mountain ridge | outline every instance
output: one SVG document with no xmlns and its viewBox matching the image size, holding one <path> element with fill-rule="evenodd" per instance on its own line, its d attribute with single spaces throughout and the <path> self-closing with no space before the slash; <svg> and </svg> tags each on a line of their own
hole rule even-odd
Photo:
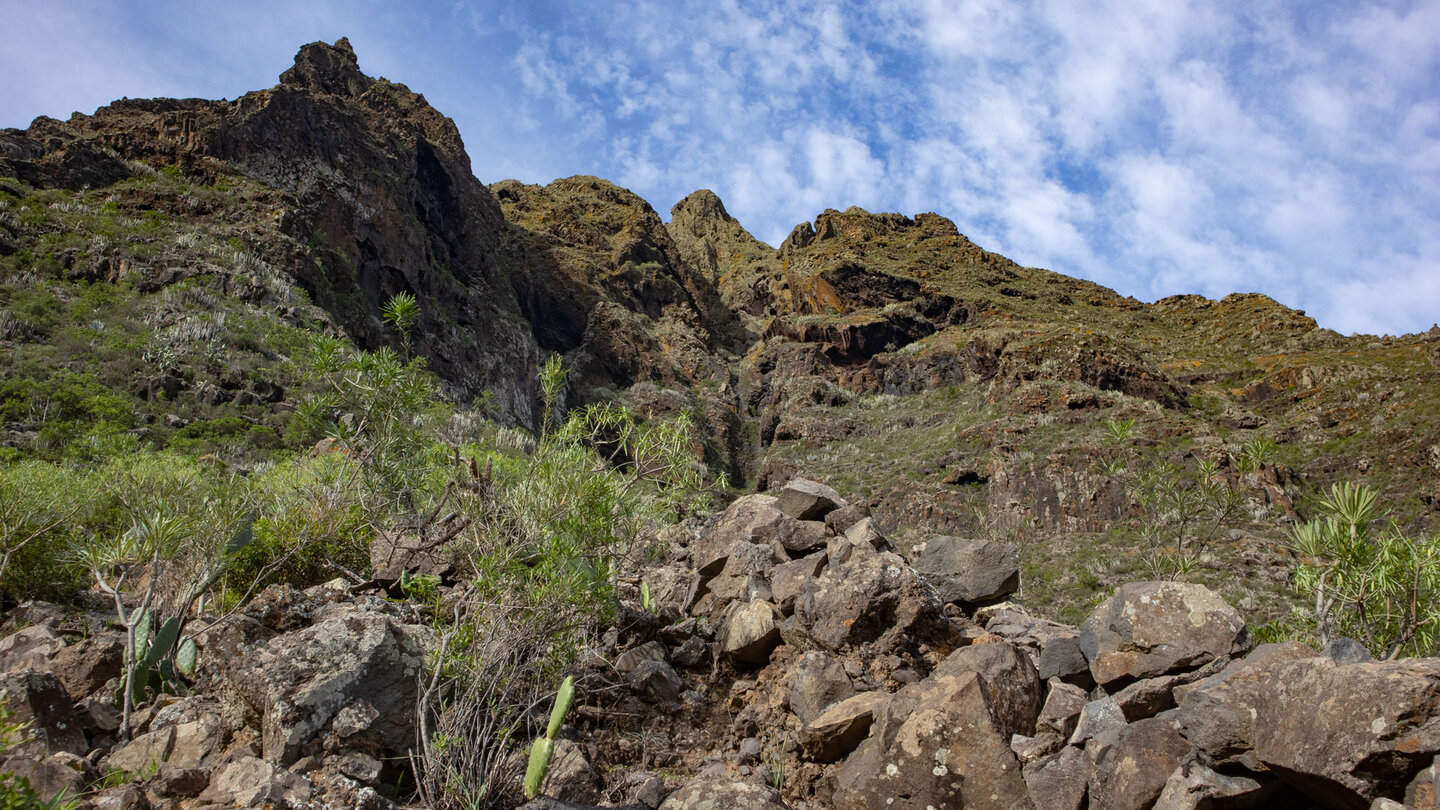
<svg viewBox="0 0 1440 810">
<path fill-rule="evenodd" d="M 1280 445 L 1267 471 L 1247 484 L 1257 535 L 1273 537 L 1305 499 L 1337 480 L 1359 479 L 1380 486 L 1407 521 L 1428 526 L 1440 504 L 1440 415 L 1431 397 L 1440 367 L 1440 330 L 1397 338 L 1343 337 L 1263 295 L 1173 296 L 1147 304 L 1087 281 L 1019 264 L 974 244 L 945 217 L 826 209 L 773 248 L 748 233 L 712 191 L 698 190 L 673 205 L 669 223 L 635 194 L 599 178 L 576 176 L 541 185 L 477 180 L 455 124 L 404 85 L 363 75 L 348 41 L 304 45 L 276 86 L 231 100 L 123 100 L 64 122 L 40 118 L 29 129 L 0 131 L 1 219 L 6 341 L 16 351 L 5 375 L 43 388 L 88 339 L 101 385 L 137 394 L 125 424 L 156 446 L 238 412 L 265 442 L 288 442 L 288 414 L 305 383 L 283 368 L 291 344 L 315 330 L 345 336 L 362 348 L 403 347 L 379 311 L 395 293 L 414 293 L 421 307 L 413 345 L 460 403 L 476 400 L 500 421 L 535 428 L 541 419 L 534 379 L 543 354 L 562 353 L 570 372 L 567 405 L 615 400 L 654 418 L 690 412 L 703 427 L 704 460 L 739 483 L 763 490 L 802 470 L 862 496 L 882 522 L 928 530 L 1097 532 L 1136 513 L 1120 482 L 1097 465 L 1108 451 L 1105 424 L 1132 421 L 1142 448 L 1175 460 L 1231 459 L 1258 436 Z M 95 338 L 54 313 L 77 311 L 96 284 L 107 284 L 137 315 Z M 40 393 L 9 392 L 7 444 L 24 453 L 38 447 L 46 426 L 31 419 Z M 1090 598 L 1073 573 L 1060 603 Z M 196 320 L 211 324 L 209 343 L 189 335 Z M 227 451 L 240 460 L 257 451 L 243 442 Z M 1038 542 L 1036 566 L 1057 564 Z M 97 323 L 114 313 L 91 306 Z"/>
</svg>

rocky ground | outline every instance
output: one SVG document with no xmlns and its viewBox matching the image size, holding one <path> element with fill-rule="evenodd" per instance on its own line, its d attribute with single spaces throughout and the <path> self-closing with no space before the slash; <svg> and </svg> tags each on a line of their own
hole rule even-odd
<svg viewBox="0 0 1440 810">
<path fill-rule="evenodd" d="M 1007 599 L 1019 585 L 1018 549 L 1001 542 L 938 535 L 901 557 L 865 512 L 824 485 L 798 478 L 773 492 L 742 497 L 719 514 L 669 533 L 669 556 L 637 574 L 653 601 L 649 612 L 628 598 L 616 624 L 599 631 L 574 668 L 577 695 L 537 807 L 730 808 L 1202 808 L 1433 808 L 1440 779 L 1440 659 L 1376 661 L 1354 642 L 1334 642 L 1322 652 L 1294 642 L 1253 645 L 1240 613 L 1203 585 L 1153 581 L 1129 583 L 1111 593 L 1078 628 L 1037 618 Z M 124 637 L 103 612 L 32 602 L 10 612 L 0 650 L 4 702 L 28 728 L 0 769 L 24 775 L 48 795 L 63 790 L 89 808 L 392 807 L 407 802 L 408 753 L 416 744 L 416 687 L 438 635 L 413 602 L 338 582 L 300 591 L 276 585 L 199 634 L 199 665 L 182 694 L 148 694 L 134 712 L 130 739 L 118 740 L 117 688 Z"/>
</svg>

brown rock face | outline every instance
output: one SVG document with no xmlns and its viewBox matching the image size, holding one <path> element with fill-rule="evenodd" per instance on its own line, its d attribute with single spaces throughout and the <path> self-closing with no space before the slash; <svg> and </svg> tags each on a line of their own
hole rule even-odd
<svg viewBox="0 0 1440 810">
<path fill-rule="evenodd" d="M 1086 753 L 1092 764 L 1089 788 L 1090 806 L 1096 810 L 1144 810 L 1152 806 L 1161 794 L 1171 773 L 1177 768 L 1190 749 L 1174 722 L 1153 718 L 1140 721 L 1092 739 L 1086 746 Z"/>
<path fill-rule="evenodd" d="M 1419 659 L 1341 665 L 1323 657 L 1275 663 L 1261 688 L 1255 711 L 1255 757 L 1269 769 L 1330 808 L 1362 808 L 1394 786 L 1402 786 L 1440 754 L 1440 659 Z"/>
<path fill-rule="evenodd" d="M 1205 586 L 1170 582 L 1143 582 L 1124 585 L 1095 609 L 1082 629 L 1081 644 L 1096 682 L 1106 685 L 1125 679 L 1142 678 L 1197 667 L 1219 657 L 1243 652 L 1250 647 L 1245 625 L 1238 613 Z"/>
</svg>

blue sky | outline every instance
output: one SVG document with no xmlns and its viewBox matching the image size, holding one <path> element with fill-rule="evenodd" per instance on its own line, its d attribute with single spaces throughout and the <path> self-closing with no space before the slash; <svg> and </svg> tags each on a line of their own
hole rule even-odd
<svg viewBox="0 0 1440 810">
<path fill-rule="evenodd" d="M 905 0 L 859 3 L 644 0 L 622 4 L 583 2 L 188 2 L 0 0 L 8 33 L 0 50 L 0 126 L 25 126 L 35 116 L 89 112 L 118 96 L 229 97 L 273 85 L 302 43 L 349 36 L 365 72 L 405 83 L 457 122 L 481 181 L 515 178 L 540 184 L 570 174 L 597 174 L 638 192 L 661 212 L 696 188 L 711 188 L 748 230 L 771 244 L 827 207 L 944 214 L 975 242 L 1024 263 L 1089 278 L 1146 301 L 1177 293 L 1263 292 L 1343 333 L 1420 332 L 1440 320 L 1440 0 L 1370 2 L 1187 2 L 1183 0 Z"/>
</svg>

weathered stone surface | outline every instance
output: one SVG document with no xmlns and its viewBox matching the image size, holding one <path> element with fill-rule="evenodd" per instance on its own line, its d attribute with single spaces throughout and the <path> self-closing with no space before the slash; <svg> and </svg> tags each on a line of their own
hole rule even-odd
<svg viewBox="0 0 1440 810">
<path fill-rule="evenodd" d="M 702 776 L 689 782 L 672 793 L 660 806 L 660 810 L 785 810 L 786 806 L 780 795 L 770 787 L 750 782 L 738 782 L 722 776 Z"/>
<path fill-rule="evenodd" d="M 545 776 L 541 791 L 551 797 L 566 802 L 594 803 L 600 800 L 601 779 L 587 758 L 583 749 L 570 740 L 562 738 L 556 741 L 550 767 Z"/>
<path fill-rule="evenodd" d="M 1029 791 L 1029 796 L 1036 810 L 1080 810 L 1085 802 L 1089 772 L 1089 765 L 1081 748 L 1069 746 L 1050 756 L 1023 766 L 1023 777 Z"/>
<path fill-rule="evenodd" d="M 1065 738 L 1055 732 L 1043 729 L 1033 736 L 1019 735 L 1012 735 L 1010 743 L 1011 749 L 1022 766 L 1036 761 L 1056 752 L 1067 743 Z"/>
<path fill-rule="evenodd" d="M 868 547 L 875 550 L 883 550 L 889 547 L 889 541 L 874 523 L 873 519 L 866 517 L 851 525 L 844 533 L 844 539 L 853 545 Z"/>
<path fill-rule="evenodd" d="M 125 771 L 131 773 L 148 773 L 167 761 L 174 750 L 176 731 L 175 727 L 166 727 L 139 735 L 111 752 L 103 763 L 107 771 Z"/>
<path fill-rule="evenodd" d="M 695 604 L 694 611 L 697 615 L 719 616 L 733 601 L 770 600 L 772 591 L 769 572 L 788 558 L 768 545 L 749 542 L 737 542 L 732 546 L 731 553 L 722 569 L 706 586 L 707 593 Z"/>
<path fill-rule="evenodd" d="M 1085 680 L 1089 683 L 1089 664 L 1081 648 L 1078 635 L 1056 638 L 1042 647 L 1037 666 L 1040 676 L 1047 680 L 1051 677 L 1058 677 L 1064 679 L 1072 679 L 1082 674 L 1086 676 Z"/>
<path fill-rule="evenodd" d="M 70 752 L 57 752 L 47 757 L 27 756 L 0 758 L 0 773 L 24 778 L 43 801 L 51 801 L 62 794 L 69 800 L 81 794 L 98 775 L 85 759 Z M 22 805 L 26 807 L 39 807 L 35 805 Z"/>
<path fill-rule="evenodd" d="M 657 660 L 648 660 L 641 663 L 625 676 L 634 691 L 647 701 L 662 706 L 668 706 L 678 702 L 685 688 L 685 683 L 669 663 Z"/>
<path fill-rule="evenodd" d="M 852 526 L 869 516 L 869 510 L 862 504 L 852 504 L 828 513 L 824 518 L 824 522 L 833 534 L 842 535 Z"/>
<path fill-rule="evenodd" d="M 962 648 L 951 655 L 924 681 L 905 687 L 878 710 L 870 738 L 842 764 L 836 774 L 835 807 L 841 809 L 954 807 L 1031 808 L 1019 763 L 1008 745 L 1012 735 L 1032 732 L 1039 707 L 1039 682 L 1028 659 L 1006 644 L 991 644 Z"/>
<path fill-rule="evenodd" d="M 1199 762 L 1187 761 L 1170 774 L 1152 810 L 1216 810 L 1220 808 L 1237 808 L 1258 807 L 1271 791 L 1269 787 L 1249 776 L 1221 774 Z"/>
<path fill-rule="evenodd" d="M 855 690 L 842 662 L 833 656 L 821 651 L 810 651 L 803 655 L 792 664 L 787 684 L 789 695 L 789 708 L 805 725 L 815 720 L 830 707 L 855 695 Z"/>
<path fill-rule="evenodd" d="M 309 781 L 267 761 L 252 757 L 242 757 L 227 764 L 213 775 L 208 786 L 197 799 L 202 802 L 234 808 L 299 805 L 309 800 L 312 789 Z"/>
<path fill-rule="evenodd" d="M 823 520 L 830 512 L 849 505 L 835 490 L 823 484 L 805 478 L 796 478 L 788 482 L 777 494 L 777 509 L 798 520 L 807 521 Z"/>
<path fill-rule="evenodd" d="M 445 527 L 434 527 L 429 534 L 399 531 L 395 533 L 379 532 L 371 542 L 369 552 L 372 575 L 377 582 L 388 585 L 399 581 L 403 574 L 437 576 L 443 580 L 452 576 L 455 568 L 444 547 Z"/>
<path fill-rule="evenodd" d="M 1126 722 L 1121 708 L 1113 696 L 1106 696 L 1089 702 L 1083 706 L 1078 718 L 1075 729 L 1068 742 L 1072 745 L 1079 745 L 1105 732 L 1115 730 L 1124 726 Z"/>
<path fill-rule="evenodd" d="M 87 753 L 88 745 L 74 712 L 72 703 L 59 679 L 52 673 L 29 670 L 0 676 L 0 692 L 3 696 L 3 703 L 14 713 L 8 722 L 25 725 L 21 742 L 8 753 L 18 756 L 27 755 L 42 758 L 58 752 L 66 752 L 81 756 Z"/>
<path fill-rule="evenodd" d="M 618 656 L 615 661 L 615 670 L 622 674 L 628 674 L 647 661 L 664 661 L 666 657 L 664 645 L 657 641 L 650 641 L 630 649 Z"/>
<path fill-rule="evenodd" d="M 1269 677 L 1260 685 L 1254 711 L 1254 750 L 1257 760 L 1280 777 L 1329 807 L 1360 808 L 1381 795 L 1398 795 L 1417 772 L 1430 765 L 1440 750 L 1440 658 L 1344 664 L 1325 658 L 1279 661 L 1267 667 Z"/>
<path fill-rule="evenodd" d="M 768 662 L 771 653 L 780 642 L 779 626 L 781 619 L 779 612 L 774 606 L 765 601 L 755 600 L 750 602 L 734 604 L 726 615 L 716 636 L 721 652 L 736 660 L 752 664 L 763 664 Z"/>
<path fill-rule="evenodd" d="M 694 567 L 704 577 L 717 575 L 724 567 L 737 543 L 754 542 L 758 530 L 791 519 L 775 508 L 776 498 L 759 494 L 742 497 L 731 504 L 720 516 L 716 523 L 693 543 L 690 550 Z"/>
<path fill-rule="evenodd" d="M 278 636 L 234 663 L 225 692 L 232 697 L 233 711 L 261 729 L 264 760 L 281 765 L 295 761 L 303 745 L 318 737 L 340 710 L 358 700 L 377 698 L 382 712 L 373 725 L 389 753 L 400 756 L 414 743 L 416 679 L 433 636 L 428 628 L 403 624 L 387 616 L 347 606 L 338 606 L 322 621 L 298 631 Z"/>
<path fill-rule="evenodd" d="M 915 561 L 915 568 L 935 586 L 944 602 L 967 603 L 997 599 L 1017 590 L 1019 585 L 1019 555 L 1017 546 L 992 540 L 978 540 L 948 536 L 937 536 L 927 541 L 924 550 Z"/>
<path fill-rule="evenodd" d="M 1196 667 L 1222 656 L 1242 653 L 1250 647 L 1244 621 L 1219 595 L 1200 585 L 1172 582 L 1141 582 L 1124 585 L 1095 609 L 1082 628 L 1081 647 L 1090 663 L 1091 672 L 1096 681 L 1104 686 L 1124 679 L 1143 678 Z"/>
<path fill-rule="evenodd" d="M 124 647 L 124 637 L 121 633 L 107 632 L 87 638 L 60 651 L 52 660 L 50 668 L 59 678 L 73 701 L 78 702 L 100 690 L 112 679 L 121 676 Z"/>
<path fill-rule="evenodd" d="M 818 575 L 828 560 L 828 556 L 823 550 L 804 557 L 778 565 L 769 572 L 772 598 L 783 614 L 788 615 L 793 612 L 795 601 L 802 592 L 806 581 Z"/>
<path fill-rule="evenodd" d="M 65 641 L 48 625 L 40 624 L 26 627 L 0 640 L 0 672 L 6 673 L 23 671 L 27 669 L 44 669 L 46 662 L 66 647 Z"/>
<path fill-rule="evenodd" d="M 1285 661 L 1313 658 L 1315 654 L 1311 648 L 1297 642 L 1260 645 L 1244 659 L 1232 663 L 1219 673 L 1192 684 L 1176 687 L 1173 691 L 1178 703 L 1178 716 L 1186 737 L 1204 756 L 1210 765 L 1240 764 L 1254 771 L 1261 768 L 1254 755 L 1254 710 L 1261 697 L 1261 685 L 1270 677 L 1273 666 Z"/>
<path fill-rule="evenodd" d="M 1430 765 L 1415 776 L 1407 787 L 1404 797 L 1406 807 L 1421 810 L 1440 810 L 1440 755 L 1437 755 Z"/>
<path fill-rule="evenodd" d="M 1095 810 L 1147 810 L 1161 794 L 1171 773 L 1178 767 L 1190 748 L 1174 722 L 1156 718 L 1148 718 L 1118 729 L 1111 729 L 1091 739 L 1086 745 L 1086 757 L 1090 761 L 1089 806 Z"/>
<path fill-rule="evenodd" d="M 865 739 L 871 727 L 875 711 L 890 698 L 888 693 L 872 691 L 854 695 L 830 707 L 813 720 L 806 724 L 801 734 L 801 745 L 809 757 L 820 762 L 834 762 L 846 756 Z"/>
<path fill-rule="evenodd" d="M 830 567 L 819 577 L 808 580 L 800 597 L 796 600 L 795 617 L 815 644 L 833 651 L 870 642 L 878 642 L 881 648 L 914 643 L 941 631 L 941 605 L 930 587 L 895 554 L 870 552 L 853 553 L 848 561 L 837 565 L 833 553 Z"/>
<path fill-rule="evenodd" d="M 1037 721 L 1037 727 L 1047 728 L 1067 738 L 1074 733 L 1081 713 L 1088 702 L 1086 693 L 1078 687 L 1054 679 L 1049 682 L 1047 695 Z"/>
</svg>

